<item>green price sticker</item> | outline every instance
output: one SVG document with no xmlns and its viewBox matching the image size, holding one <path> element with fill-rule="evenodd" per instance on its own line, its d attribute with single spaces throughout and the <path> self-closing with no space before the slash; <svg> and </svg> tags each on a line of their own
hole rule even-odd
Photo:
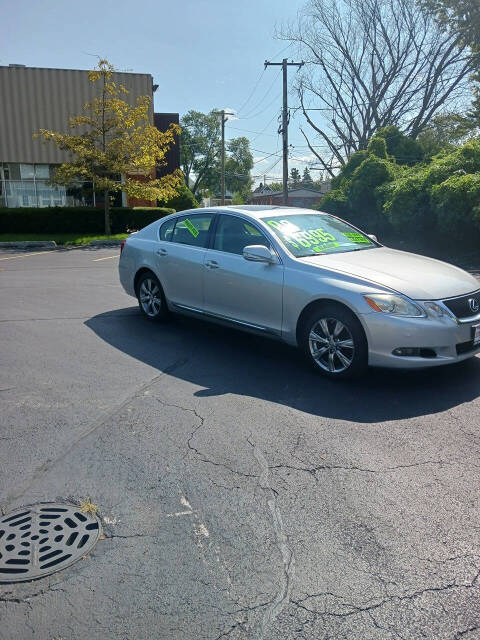
<svg viewBox="0 0 480 640">
<path fill-rule="evenodd" d="M 340 246 L 340 242 L 326 242 L 328 243 L 319 244 L 311 247 L 312 250 L 317 253 L 322 253 L 327 252 L 332 249 L 334 249 L 339 246 Z"/>
<path fill-rule="evenodd" d="M 197 228 L 193 225 L 189 219 L 185 219 L 184 223 L 186 227 L 192 235 L 192 236 L 196 238 L 199 234 L 199 232 Z"/>
<path fill-rule="evenodd" d="M 370 243 L 370 240 L 361 234 L 356 232 L 346 232 L 342 234 L 353 242 L 356 243 Z"/>
</svg>

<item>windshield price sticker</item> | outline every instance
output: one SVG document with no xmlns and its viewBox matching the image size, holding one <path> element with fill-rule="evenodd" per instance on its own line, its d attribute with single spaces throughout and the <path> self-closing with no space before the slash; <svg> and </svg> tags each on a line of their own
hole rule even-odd
<svg viewBox="0 0 480 640">
<path fill-rule="evenodd" d="M 186 219 L 184 222 L 185 225 L 188 230 L 192 235 L 192 236 L 196 238 L 199 234 L 199 232 L 198 230 L 189 219 Z"/>
<path fill-rule="evenodd" d="M 298 230 L 298 227 L 286 220 L 268 220 L 267 223 L 278 231 L 283 237 L 285 242 L 298 249 L 299 247 L 310 248 L 316 252 L 321 252 L 323 248 L 339 246 L 334 235 L 326 231 L 322 228 L 316 228 L 304 231 Z"/>
<path fill-rule="evenodd" d="M 351 241 L 355 243 L 364 243 L 369 244 L 370 240 L 361 234 L 360 233 L 352 232 L 345 232 L 342 234 L 346 237 Z"/>
<path fill-rule="evenodd" d="M 340 242 L 327 242 L 329 243 L 319 244 L 321 245 L 312 246 L 312 250 L 317 253 L 323 253 L 330 250 L 340 246 Z"/>
</svg>

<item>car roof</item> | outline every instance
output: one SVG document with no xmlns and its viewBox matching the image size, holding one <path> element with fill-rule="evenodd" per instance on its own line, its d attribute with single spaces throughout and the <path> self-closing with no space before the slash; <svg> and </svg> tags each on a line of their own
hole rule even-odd
<svg viewBox="0 0 480 640">
<path fill-rule="evenodd" d="M 210 207 L 203 209 L 210 211 L 215 210 L 221 212 L 243 213 L 248 215 L 253 218 L 258 219 L 288 212 L 288 215 L 312 214 L 319 214 L 324 213 L 315 210 L 285 206 L 269 205 L 234 205 L 232 206 L 226 206 Z M 198 208 L 196 212 L 200 211 Z"/>
</svg>

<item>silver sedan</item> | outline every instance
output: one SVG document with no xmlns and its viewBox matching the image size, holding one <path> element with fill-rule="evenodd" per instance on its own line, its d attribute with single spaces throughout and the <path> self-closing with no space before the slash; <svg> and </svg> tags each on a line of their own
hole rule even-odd
<svg viewBox="0 0 480 640">
<path fill-rule="evenodd" d="M 465 271 L 440 261 L 382 246 L 376 239 L 332 215 L 305 209 L 270 206 L 245 206 L 187 210 L 162 218 L 129 237 L 122 247 L 119 265 L 120 280 L 126 292 L 138 299 L 140 310 L 151 321 L 163 320 L 171 312 L 186 314 L 277 338 L 300 348 L 313 366 L 324 375 L 334 378 L 357 376 L 369 366 L 416 368 L 453 363 L 472 357 L 480 352 L 480 291 L 478 281 Z"/>
</svg>

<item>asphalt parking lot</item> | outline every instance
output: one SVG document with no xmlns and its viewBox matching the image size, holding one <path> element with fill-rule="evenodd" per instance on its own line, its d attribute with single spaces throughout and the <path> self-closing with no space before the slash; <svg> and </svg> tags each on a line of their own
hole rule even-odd
<svg viewBox="0 0 480 640">
<path fill-rule="evenodd" d="M 291 639 L 348 640 L 472 640 L 480 637 L 480 357 L 452 367 L 412 373 L 375 371 L 358 383 L 333 383 L 316 376 L 289 346 L 177 317 L 165 325 L 150 325 L 139 313 L 134 299 L 123 293 L 117 278 L 118 248 L 0 254 L 0 505 L 5 512 L 40 501 L 77 500 L 89 496 L 99 507 L 105 534 L 90 554 L 67 569 L 35 582 L 0 586 L 0 639 L 5 640 L 142 640 Z"/>
</svg>

